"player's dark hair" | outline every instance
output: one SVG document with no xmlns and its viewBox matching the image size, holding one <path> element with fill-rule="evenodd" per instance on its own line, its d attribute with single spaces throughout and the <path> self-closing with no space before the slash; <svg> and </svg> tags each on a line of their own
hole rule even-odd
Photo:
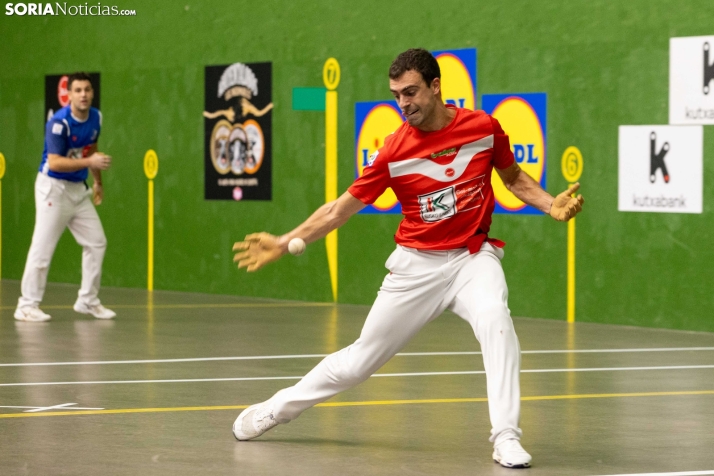
<svg viewBox="0 0 714 476">
<path fill-rule="evenodd" d="M 76 72 L 68 76 L 67 89 L 71 90 L 72 83 L 75 81 L 89 81 L 91 85 L 91 79 L 89 74 L 85 72 Z"/>
<path fill-rule="evenodd" d="M 389 71 L 389 79 L 397 79 L 407 71 L 412 70 L 420 73 L 427 85 L 430 86 L 433 80 L 441 77 L 440 68 L 437 61 L 429 51 L 421 48 L 412 48 L 398 55 L 391 65 Z"/>
</svg>

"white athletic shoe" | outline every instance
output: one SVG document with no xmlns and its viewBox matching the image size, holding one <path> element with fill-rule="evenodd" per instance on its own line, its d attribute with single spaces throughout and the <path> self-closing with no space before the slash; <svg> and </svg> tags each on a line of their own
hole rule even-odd
<svg viewBox="0 0 714 476">
<path fill-rule="evenodd" d="M 116 313 L 100 304 L 90 306 L 83 302 L 77 301 L 74 305 L 74 310 L 79 313 L 91 315 L 99 319 L 111 319 L 116 317 Z"/>
<path fill-rule="evenodd" d="M 532 458 L 523 448 L 518 439 L 509 439 L 504 441 L 494 448 L 493 457 L 494 461 L 507 468 L 526 468 L 530 467 Z"/>
<path fill-rule="evenodd" d="M 42 322 L 47 321 L 51 319 L 50 315 L 43 312 L 38 307 L 28 306 L 18 307 L 14 314 L 14 319 L 21 321 L 38 322 Z"/>
<path fill-rule="evenodd" d="M 259 436 L 280 423 L 274 418 L 272 405 L 267 402 L 262 403 L 253 405 L 244 410 L 235 421 L 233 425 L 233 433 L 236 439 L 240 441 L 250 440 Z"/>
</svg>

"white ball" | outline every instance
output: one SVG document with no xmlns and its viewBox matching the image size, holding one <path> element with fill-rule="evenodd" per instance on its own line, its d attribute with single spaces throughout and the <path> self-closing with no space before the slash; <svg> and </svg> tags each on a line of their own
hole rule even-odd
<svg viewBox="0 0 714 476">
<path fill-rule="evenodd" d="M 288 245 L 288 249 L 291 254 L 297 256 L 301 255 L 306 249 L 306 245 L 303 239 L 299 238 L 293 238 Z"/>
</svg>

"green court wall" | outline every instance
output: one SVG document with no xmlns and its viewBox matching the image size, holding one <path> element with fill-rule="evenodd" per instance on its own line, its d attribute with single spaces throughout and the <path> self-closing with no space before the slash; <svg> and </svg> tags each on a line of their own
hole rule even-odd
<svg viewBox="0 0 714 476">
<path fill-rule="evenodd" d="M 288 257 L 252 275 L 237 270 L 232 263 L 231 244 L 251 232 L 265 230 L 278 234 L 292 229 L 324 202 L 324 113 L 291 110 L 293 87 L 322 87 L 322 63 L 330 56 L 339 59 L 342 73 L 339 89 L 339 190 L 344 191 L 354 179 L 354 102 L 389 98 L 387 71 L 391 60 L 403 49 L 419 46 L 433 50 L 472 47 L 478 48 L 478 93 L 541 92 L 548 93 L 547 188 L 553 195 L 568 186 L 560 171 L 560 155 L 570 144 L 579 147 L 586 161 L 581 184 L 587 206 L 577 221 L 577 321 L 714 331 L 712 277 L 714 263 L 713 218 L 714 127 L 704 127 L 704 212 L 696 215 L 617 212 L 617 145 L 619 125 L 667 124 L 669 37 L 714 34 L 714 3 L 708 0 L 654 1 L 410 1 L 277 1 L 133 2 L 121 0 L 118 7 L 137 10 L 132 17 L 64 17 L 0 16 L 0 150 L 7 158 L 7 172 L 2 181 L 2 278 L 20 280 L 34 225 L 33 183 L 43 148 L 44 75 L 77 70 L 100 71 L 104 125 L 99 148 L 114 156 L 114 165 L 105 175 L 105 202 L 98 208 L 109 241 L 102 283 L 108 286 L 145 287 L 147 278 L 147 182 L 141 165 L 145 151 L 155 149 L 161 162 L 156 187 L 155 288 L 310 301 L 332 300 L 324 241 L 316 242 L 301 258 Z M 203 137 L 204 69 L 205 65 L 271 61 L 273 65 L 273 200 L 269 202 L 204 201 L 203 196 Z M 492 234 L 508 242 L 504 263 L 513 315 L 555 319 L 566 319 L 566 225 L 542 216 L 496 216 Z M 339 232 L 339 303 L 372 303 L 385 272 L 383 264 L 392 249 L 399 216 L 356 215 Z M 48 279 L 54 282 L 79 283 L 81 250 L 67 231 L 56 250 Z"/>
</svg>

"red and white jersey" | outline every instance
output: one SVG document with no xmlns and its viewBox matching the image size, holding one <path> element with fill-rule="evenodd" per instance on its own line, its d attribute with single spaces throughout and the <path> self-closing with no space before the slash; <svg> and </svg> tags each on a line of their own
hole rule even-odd
<svg viewBox="0 0 714 476">
<path fill-rule="evenodd" d="M 388 187 L 392 188 L 401 204 L 404 217 L 395 236 L 395 241 L 403 246 L 424 250 L 446 250 L 472 246 L 474 237 L 480 236 L 482 242 L 489 230 L 495 202 L 491 181 L 493 166 L 503 170 L 515 162 L 508 138 L 497 120 L 482 111 L 473 111 L 446 105 L 455 110 L 456 116 L 445 128 L 432 132 L 424 132 L 405 123 L 385 140 L 385 144 L 370 159 L 370 164 L 348 190 L 355 197 L 366 204 L 372 204 Z"/>
</svg>

